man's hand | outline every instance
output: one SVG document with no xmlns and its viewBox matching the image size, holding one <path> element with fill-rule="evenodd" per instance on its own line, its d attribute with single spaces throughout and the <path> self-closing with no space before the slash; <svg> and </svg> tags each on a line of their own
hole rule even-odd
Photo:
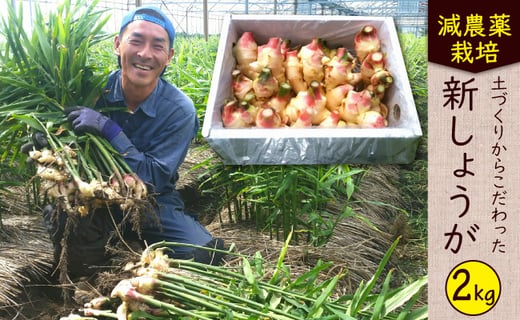
<svg viewBox="0 0 520 320">
<path fill-rule="evenodd" d="M 78 134 L 90 133 L 103 136 L 109 141 L 119 134 L 122 130 L 118 124 L 106 116 L 90 108 L 82 106 L 66 107 L 63 111 L 67 114 L 67 119 L 71 122 L 73 130 Z"/>
<path fill-rule="evenodd" d="M 71 122 L 73 129 L 76 133 L 80 134 L 88 132 L 91 133 L 101 135 L 104 126 L 109 118 L 94 110 L 87 107 L 76 106 L 74 107 L 69 107 L 64 109 L 64 111 L 67 115 L 67 119 Z"/>
</svg>

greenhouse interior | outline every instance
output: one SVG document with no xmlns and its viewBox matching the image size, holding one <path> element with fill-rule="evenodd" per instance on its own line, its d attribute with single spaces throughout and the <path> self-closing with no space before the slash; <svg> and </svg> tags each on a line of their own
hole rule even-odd
<svg viewBox="0 0 520 320">
<path fill-rule="evenodd" d="M 170 16 L 178 33 L 195 34 L 219 34 L 225 16 L 231 14 L 243 14 L 258 15 L 262 14 L 275 15 L 328 15 L 393 17 L 397 28 L 399 32 L 409 32 L 418 35 L 425 35 L 427 31 L 427 1 L 415 0 L 388 0 L 376 1 L 354 0 L 263 0 L 259 1 L 241 0 L 230 1 L 224 0 L 178 1 L 158 0 L 129 0 L 125 1 L 117 0 L 99 0 L 98 7 L 107 9 L 111 17 L 111 21 L 106 26 L 116 31 L 123 14 L 136 6 L 153 5 L 161 8 Z M 52 10 L 59 1 L 55 0 L 8 0 L 13 3 L 22 2 L 24 7 L 24 11 L 32 17 L 35 6 L 39 6 L 43 11 Z"/>
</svg>

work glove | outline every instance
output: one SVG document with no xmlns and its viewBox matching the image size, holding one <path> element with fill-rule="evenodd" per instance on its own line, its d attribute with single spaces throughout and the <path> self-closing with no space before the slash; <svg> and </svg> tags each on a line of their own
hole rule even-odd
<svg viewBox="0 0 520 320">
<path fill-rule="evenodd" d="M 20 150 L 22 153 L 29 154 L 30 151 L 35 150 L 40 150 L 49 146 L 49 143 L 45 134 L 46 133 L 40 132 L 42 131 L 37 131 L 33 133 L 31 137 L 31 141 L 30 141 L 26 143 L 21 146 Z"/>
<path fill-rule="evenodd" d="M 78 134 L 90 133 L 102 136 L 110 141 L 122 131 L 121 127 L 115 122 L 106 116 L 90 108 L 82 106 L 66 107 L 64 111 L 67 116 L 67 119 L 71 122 L 74 132 Z"/>
</svg>

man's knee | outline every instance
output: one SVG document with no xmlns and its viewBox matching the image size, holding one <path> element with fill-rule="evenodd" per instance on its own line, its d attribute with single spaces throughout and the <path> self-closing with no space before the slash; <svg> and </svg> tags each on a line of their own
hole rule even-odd
<svg viewBox="0 0 520 320">
<path fill-rule="evenodd" d="M 111 224 L 108 220 L 108 215 L 104 212 L 92 212 L 89 216 L 81 218 L 75 219 L 69 223 L 67 214 L 52 205 L 47 205 L 42 209 L 43 223 L 49 234 L 53 247 L 55 263 L 66 262 L 67 271 L 71 277 L 76 277 L 88 275 L 98 270 L 92 267 L 109 264 L 109 256 L 105 249 L 112 234 Z M 60 261 L 65 258 L 67 261 Z"/>
<path fill-rule="evenodd" d="M 223 240 L 214 238 L 206 228 L 196 219 L 192 216 L 180 211 L 173 211 L 173 212 L 161 214 L 161 229 L 151 228 L 147 230 L 143 234 L 143 238 L 150 243 L 154 243 L 163 241 L 177 243 L 180 245 L 170 245 L 172 251 L 167 254 L 172 258 L 177 259 L 193 259 L 198 262 L 209 264 L 219 264 L 224 256 L 219 250 L 224 250 L 224 244 Z M 198 248 L 189 245 L 194 245 L 200 247 L 205 247 L 210 249 Z M 181 244 L 188 244 L 187 246 Z"/>
<path fill-rule="evenodd" d="M 224 250 L 225 249 L 223 240 L 219 238 L 215 238 L 203 246 L 206 248 L 196 248 L 193 252 L 193 257 L 194 261 L 206 264 L 215 265 L 220 265 L 225 255 Z"/>
</svg>

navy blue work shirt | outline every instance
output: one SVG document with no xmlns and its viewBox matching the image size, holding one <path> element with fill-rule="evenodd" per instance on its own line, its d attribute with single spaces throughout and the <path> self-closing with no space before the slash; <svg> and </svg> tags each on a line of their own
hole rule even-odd
<svg viewBox="0 0 520 320">
<path fill-rule="evenodd" d="M 124 159 L 129 166 L 148 186 L 150 192 L 155 194 L 158 202 L 182 201 L 179 194 L 175 189 L 175 185 L 178 178 L 178 168 L 184 160 L 191 142 L 198 132 L 199 123 L 194 105 L 191 99 L 175 86 L 160 78 L 156 87 L 150 96 L 138 106 L 134 112 L 130 112 L 126 106 L 121 83 L 121 71 L 117 70 L 110 74 L 102 95 L 96 104 L 96 108 L 102 108 L 123 107 L 121 111 L 111 111 L 109 115 L 123 130 L 120 134 L 110 141 L 111 145 L 122 154 Z"/>
</svg>

